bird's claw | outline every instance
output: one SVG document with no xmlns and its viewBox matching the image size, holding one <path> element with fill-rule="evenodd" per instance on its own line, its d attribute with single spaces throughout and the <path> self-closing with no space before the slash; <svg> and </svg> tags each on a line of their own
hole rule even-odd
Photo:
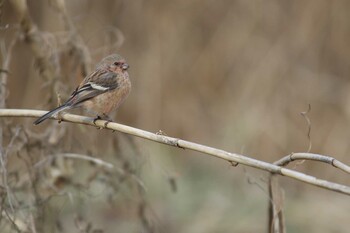
<svg viewBox="0 0 350 233">
<path fill-rule="evenodd" d="M 99 127 L 98 125 L 98 129 L 108 128 L 107 127 L 110 122 L 113 122 L 109 119 L 108 118 L 104 124 L 104 127 Z M 103 118 L 102 117 L 98 115 L 97 117 L 96 115 L 96 118 L 94 118 L 93 122 L 97 127 L 96 122 L 98 120 L 103 120 Z"/>
<path fill-rule="evenodd" d="M 104 123 L 104 128 L 107 128 L 108 124 L 112 121 L 108 120 L 105 120 L 107 121 Z"/>
<path fill-rule="evenodd" d="M 96 126 L 96 121 L 99 120 L 101 120 L 101 117 L 99 115 L 97 116 L 93 119 L 93 122 Z"/>
<path fill-rule="evenodd" d="M 63 121 L 62 114 L 63 113 L 58 113 L 57 115 L 57 119 L 59 124 Z"/>
</svg>

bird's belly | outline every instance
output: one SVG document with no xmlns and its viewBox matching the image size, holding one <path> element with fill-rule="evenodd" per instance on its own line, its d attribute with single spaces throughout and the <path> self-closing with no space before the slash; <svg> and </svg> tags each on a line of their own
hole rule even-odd
<svg viewBox="0 0 350 233">
<path fill-rule="evenodd" d="M 113 111 L 115 110 L 121 105 L 128 95 L 130 91 L 130 86 L 126 85 L 107 92 L 97 96 L 85 102 L 83 107 L 88 110 L 93 112 L 98 115 L 108 115 Z"/>
</svg>

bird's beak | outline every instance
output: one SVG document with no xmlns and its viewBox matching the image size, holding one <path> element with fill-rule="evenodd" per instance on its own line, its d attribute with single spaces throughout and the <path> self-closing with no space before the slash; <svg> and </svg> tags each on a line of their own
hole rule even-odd
<svg viewBox="0 0 350 233">
<path fill-rule="evenodd" d="M 125 62 L 122 66 L 123 71 L 124 70 L 127 70 L 129 67 L 130 66 L 126 63 Z"/>
</svg>

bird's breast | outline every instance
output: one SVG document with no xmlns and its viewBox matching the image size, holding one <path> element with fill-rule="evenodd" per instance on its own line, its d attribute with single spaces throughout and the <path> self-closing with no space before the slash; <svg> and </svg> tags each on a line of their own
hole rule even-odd
<svg viewBox="0 0 350 233">
<path fill-rule="evenodd" d="M 85 108 L 93 111 L 97 114 L 100 115 L 104 114 L 107 115 L 118 108 L 124 101 L 130 92 L 131 88 L 131 83 L 128 76 L 124 74 L 122 79 L 119 76 L 118 84 L 117 88 L 108 91 L 104 93 L 97 96 L 90 100 L 85 102 L 84 105 Z"/>
</svg>

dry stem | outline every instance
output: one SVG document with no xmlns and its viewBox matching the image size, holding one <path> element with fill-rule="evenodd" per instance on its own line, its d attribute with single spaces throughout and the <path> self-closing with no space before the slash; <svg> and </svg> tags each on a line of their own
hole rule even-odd
<svg viewBox="0 0 350 233">
<path fill-rule="evenodd" d="M 309 175 L 262 161 L 238 154 L 229 152 L 215 148 L 180 139 L 157 134 L 113 122 L 107 122 L 103 120 L 97 120 L 94 125 L 93 119 L 94 118 L 70 114 L 63 114 L 60 120 L 74 123 L 83 124 L 92 126 L 96 126 L 121 132 L 165 144 L 185 149 L 189 149 L 195 151 L 203 153 L 223 159 L 227 161 L 241 164 L 284 176 L 326 189 L 349 195 L 350 195 L 350 187 L 320 179 Z M 15 109 L 0 109 L 0 117 L 38 117 L 46 113 L 46 111 Z M 350 167 L 337 161 L 338 167 L 341 167 L 343 171 L 349 170 Z M 53 118 L 57 120 L 54 116 Z"/>
</svg>

